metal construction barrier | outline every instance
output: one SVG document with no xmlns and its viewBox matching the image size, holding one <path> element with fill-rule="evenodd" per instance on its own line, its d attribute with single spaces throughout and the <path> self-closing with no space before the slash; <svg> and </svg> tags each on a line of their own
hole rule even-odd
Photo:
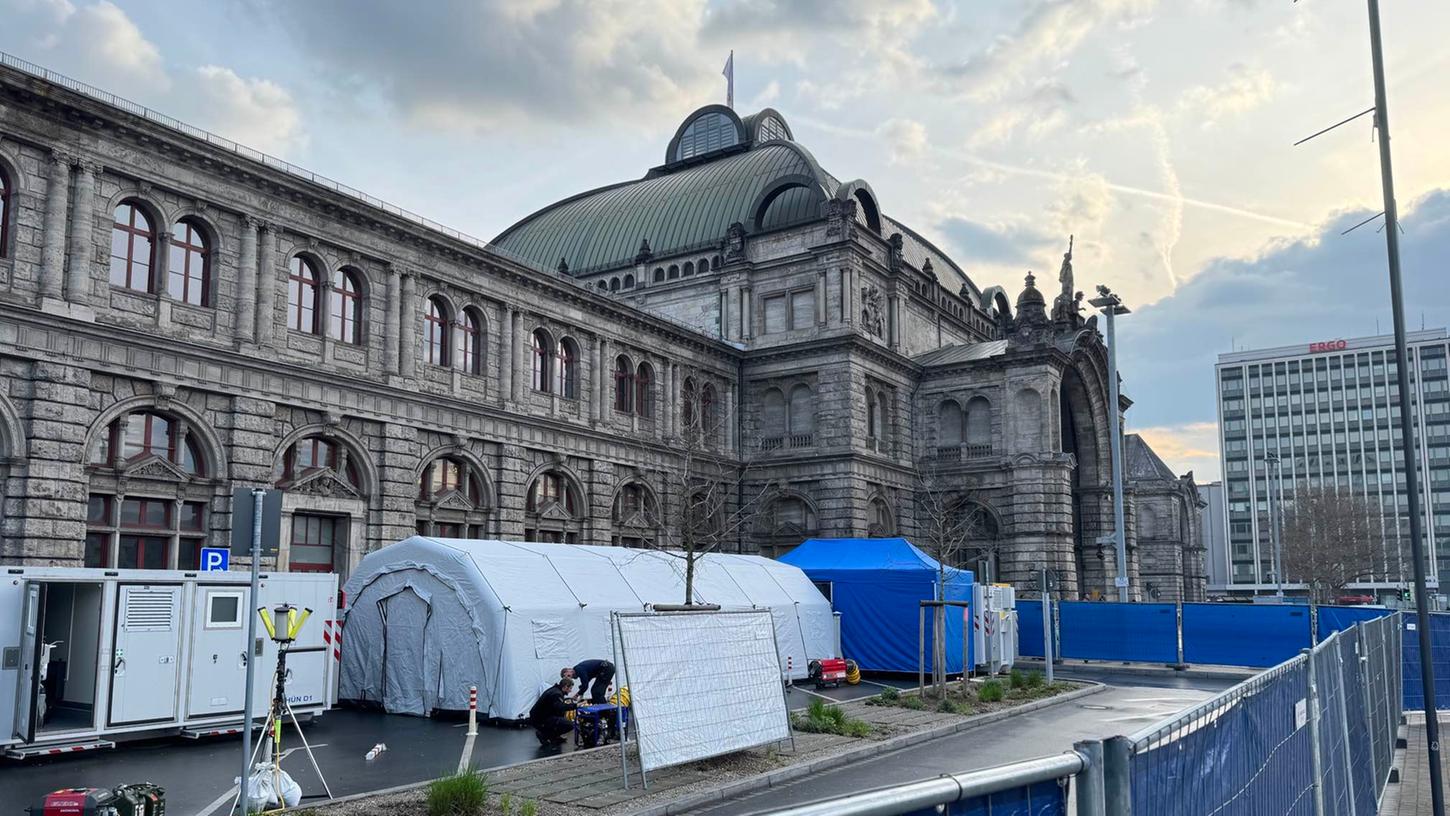
<svg viewBox="0 0 1450 816">
<path fill-rule="evenodd" d="M 1062 601 L 1057 604 L 1060 618 L 1059 648 L 1054 653 L 1064 658 L 1171 663 L 1178 660 L 1178 611 L 1175 604 Z M 1037 631 L 1042 630 L 1039 617 Z"/>
<path fill-rule="evenodd" d="M 1080 816 L 1104 816 L 1101 743 L 1083 743 L 1073 751 L 970 772 L 952 774 L 831 798 L 771 812 L 771 816 L 1020 816 L 1066 816 L 1069 811 L 1069 789 L 1076 791 L 1076 813 Z"/>
<path fill-rule="evenodd" d="M 1018 656 L 1035 657 L 1041 658 L 1044 654 L 1043 648 L 1042 599 L 1020 599 L 1016 600 L 1018 620 Z"/>
<path fill-rule="evenodd" d="M 1315 639 L 1324 639 L 1334 632 L 1348 629 L 1358 623 L 1383 617 L 1393 614 L 1395 610 L 1375 607 L 1339 606 L 1318 606 L 1313 608 L 1316 617 L 1315 626 Z"/>
<path fill-rule="evenodd" d="M 1311 614 L 1309 606 L 1287 605 L 1217 604 L 1183 603 L 1183 628 L 1184 660 L 1189 663 L 1259 667 L 1272 667 L 1293 656 L 1312 643 Z"/>
<path fill-rule="evenodd" d="M 1133 735 L 1109 740 L 1104 750 L 1108 756 L 1108 802 L 1117 795 L 1113 756 L 1126 755 L 1128 799 L 1111 812 L 1183 816 L 1225 816 L 1274 813 L 1320 816 L 1371 816 L 1388 779 L 1400 712 L 1400 617 L 1390 616 L 1360 623 L 1349 629 L 1331 634 L 1320 644 L 1183 713 Z"/>
<path fill-rule="evenodd" d="M 1424 709 L 1424 692 L 1420 664 L 1420 650 L 1417 628 L 1420 620 L 1416 613 L 1404 613 L 1403 647 L 1404 707 L 1408 709 Z M 1439 710 L 1450 708 L 1450 614 L 1432 614 L 1430 616 L 1436 686 L 1436 703 Z"/>
</svg>

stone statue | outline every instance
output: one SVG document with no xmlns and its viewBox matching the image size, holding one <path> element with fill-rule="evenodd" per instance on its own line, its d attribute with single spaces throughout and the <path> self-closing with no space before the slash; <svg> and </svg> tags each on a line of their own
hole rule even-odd
<svg viewBox="0 0 1450 816">
<path fill-rule="evenodd" d="M 1080 313 L 1081 307 L 1082 293 L 1074 293 L 1074 276 L 1072 266 L 1072 257 L 1074 237 L 1070 234 L 1069 241 L 1069 247 L 1063 258 L 1059 274 L 1060 292 L 1053 301 L 1052 316 L 1053 320 L 1062 321 L 1071 321 Z"/>
<path fill-rule="evenodd" d="M 744 225 L 738 221 L 729 225 L 724 243 L 725 257 L 726 261 L 745 258 L 745 249 L 746 231 Z"/>
<path fill-rule="evenodd" d="M 1068 251 L 1064 254 L 1059 276 L 1061 291 L 1060 296 L 1065 300 L 1071 300 L 1074 289 L 1073 271 L 1071 264 L 1074 236 L 1070 235 Z"/>
</svg>

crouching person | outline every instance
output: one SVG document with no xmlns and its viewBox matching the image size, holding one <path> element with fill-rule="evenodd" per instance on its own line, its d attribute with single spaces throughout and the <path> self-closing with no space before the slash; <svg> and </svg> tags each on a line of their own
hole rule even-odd
<svg viewBox="0 0 1450 816">
<path fill-rule="evenodd" d="M 564 677 L 556 684 L 549 687 L 542 693 L 530 711 L 529 720 L 541 744 L 545 746 L 556 746 L 562 744 L 573 729 L 573 723 L 564 715 L 575 708 L 575 704 L 566 699 L 573 687 L 573 679 Z"/>
</svg>

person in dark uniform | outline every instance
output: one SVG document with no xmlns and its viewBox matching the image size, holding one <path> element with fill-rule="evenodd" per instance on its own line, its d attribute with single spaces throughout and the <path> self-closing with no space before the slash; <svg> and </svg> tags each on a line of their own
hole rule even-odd
<svg viewBox="0 0 1450 816">
<path fill-rule="evenodd" d="M 590 659 L 581 662 L 568 671 L 567 676 L 571 676 L 580 683 L 576 698 L 582 699 L 586 689 L 590 691 L 591 704 L 602 704 L 606 702 L 606 694 L 615 674 L 615 666 L 610 661 L 602 659 Z"/>
<path fill-rule="evenodd" d="M 548 688 L 542 693 L 529 712 L 529 722 L 533 727 L 541 744 L 545 746 L 554 746 L 562 744 L 573 729 L 573 723 L 565 717 L 565 713 L 576 708 L 575 704 L 565 699 L 572 689 L 573 680 L 566 677 Z"/>
</svg>

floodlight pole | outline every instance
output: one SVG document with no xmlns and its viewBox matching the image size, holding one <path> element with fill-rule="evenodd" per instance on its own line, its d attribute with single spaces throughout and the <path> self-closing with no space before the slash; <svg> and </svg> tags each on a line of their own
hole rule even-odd
<svg viewBox="0 0 1450 816">
<path fill-rule="evenodd" d="M 1423 689 L 1428 763 L 1433 815 L 1445 814 L 1435 684 L 1426 574 L 1425 549 L 1410 400 L 1411 396 L 1398 240 L 1397 208 L 1394 194 L 1390 139 L 1378 0 L 1368 0 L 1369 27 L 1371 43 L 1377 129 L 1381 169 L 1392 313 L 1395 343 L 1396 375 L 1400 396 L 1399 405 L 1402 446 L 1405 452 L 1405 472 L 1409 509 L 1409 521 Z"/>
<path fill-rule="evenodd" d="M 246 663 L 244 709 L 242 729 L 242 772 L 239 783 L 240 794 L 236 802 L 244 814 L 247 809 L 248 780 L 251 768 L 251 742 L 254 707 L 253 701 L 255 681 L 255 651 L 257 614 L 246 614 L 248 624 L 244 655 Z M 256 603 L 259 593 L 259 567 L 261 543 L 264 489 L 254 488 L 251 492 L 253 504 L 252 534 L 250 553 L 250 595 L 244 613 L 250 613 L 249 605 Z"/>
<path fill-rule="evenodd" d="M 1091 305 L 1099 307 L 1105 317 L 1105 326 L 1109 360 L 1109 397 L 1110 447 L 1113 488 L 1114 538 L 1117 567 L 1115 582 L 1118 592 L 1118 600 L 1125 603 L 1129 601 L 1129 588 L 1125 536 L 1122 464 L 1122 426 L 1119 410 L 1120 403 L 1114 319 L 1116 315 L 1129 314 L 1130 310 L 1122 304 L 1121 298 L 1100 284 L 1097 288 L 1100 296 L 1089 301 Z"/>
</svg>

